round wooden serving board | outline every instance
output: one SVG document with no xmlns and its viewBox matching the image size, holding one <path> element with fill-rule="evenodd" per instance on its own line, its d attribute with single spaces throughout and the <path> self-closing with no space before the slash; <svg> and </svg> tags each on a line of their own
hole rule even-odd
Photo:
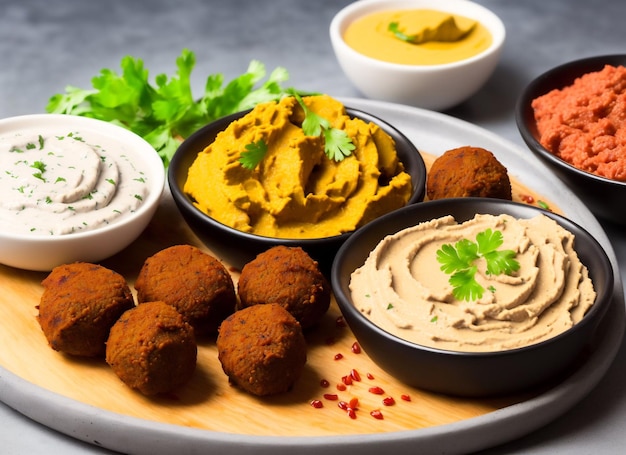
<svg viewBox="0 0 626 455">
<path fill-rule="evenodd" d="M 37 321 L 37 307 L 42 291 L 41 282 L 48 273 L 32 272 L 0 266 L 0 365 L 21 378 L 45 389 L 104 410 L 148 420 L 227 433 L 262 435 L 314 436 L 321 435 L 366 434 L 423 428 L 455 422 L 485 414 L 527 399 L 539 393 L 488 399 L 464 399 L 425 392 L 400 383 L 376 366 L 364 352 L 354 352 L 355 337 L 342 321 L 335 301 L 321 324 L 306 334 L 309 346 L 306 370 L 291 392 L 279 396 L 259 398 L 247 394 L 229 384 L 218 360 L 214 339 L 199 339 L 197 369 L 191 381 L 174 393 L 154 398 L 146 397 L 126 387 L 102 359 L 87 360 L 70 357 L 52 350 L 48 345 Z M 185 225 L 167 191 L 155 217 L 141 237 L 124 251 L 101 264 L 124 275 L 131 287 L 144 260 L 161 249 L 177 244 L 193 244 L 212 254 Z M 514 199 L 521 200 L 530 196 L 537 200 L 546 200 L 514 180 L 513 185 Z M 354 398 L 358 399 L 356 418 L 351 417 L 337 405 L 342 400 L 347 402 Z M 338 390 L 337 385 L 344 382 L 344 377 L 358 378 L 344 390 Z M 384 394 L 373 394 L 369 389 L 376 386 L 384 389 Z M 373 418 L 371 411 L 381 411 L 383 419 Z M 390 397 L 396 402 L 392 405 L 384 405 L 383 400 Z M 324 405 L 320 409 L 310 404 L 317 399 Z M 423 153 L 428 166 L 435 158 Z M 233 280 L 237 281 L 239 271 L 231 269 Z M 337 395 L 337 401 L 329 398 L 324 395 Z M 219 258 L 227 265 L 229 258 Z"/>
</svg>

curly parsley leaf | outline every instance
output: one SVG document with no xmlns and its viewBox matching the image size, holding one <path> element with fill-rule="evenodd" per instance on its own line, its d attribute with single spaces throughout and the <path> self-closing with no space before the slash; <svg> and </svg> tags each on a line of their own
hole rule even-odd
<svg viewBox="0 0 626 455">
<path fill-rule="evenodd" d="M 337 128 L 333 128 L 328 120 L 312 111 L 307 107 L 302 98 L 298 93 L 292 90 L 291 93 L 295 98 L 305 113 L 305 118 L 302 124 L 302 129 L 305 135 L 317 137 L 322 135 L 324 142 L 324 150 L 329 159 L 336 161 L 342 161 L 345 157 L 350 156 L 355 147 L 351 139 L 346 132 Z"/>
<path fill-rule="evenodd" d="M 480 299 L 483 295 L 484 289 L 476 280 L 477 266 L 473 263 L 482 257 L 485 261 L 487 273 L 494 275 L 505 274 L 509 275 L 521 268 L 519 262 L 515 259 L 516 253 L 512 250 L 497 250 L 503 243 L 503 234 L 499 231 L 494 231 L 490 228 L 477 234 L 475 243 L 465 238 L 457 241 L 454 246 L 445 243 L 436 253 L 437 261 L 441 264 L 440 269 L 445 273 L 451 275 L 449 282 L 453 289 L 453 294 L 456 299 L 470 301 Z"/>
<path fill-rule="evenodd" d="M 192 93 L 191 75 L 196 63 L 195 53 L 184 48 L 176 61 L 177 71 L 172 77 L 162 73 L 156 76 L 154 83 L 150 83 L 149 75 L 141 59 L 126 56 L 121 61 L 121 74 L 106 68 L 91 80 L 93 89 L 82 89 L 67 85 L 64 93 L 52 95 L 46 107 L 47 112 L 77 115 L 95 118 L 123 126 L 141 136 L 155 148 L 166 167 L 182 140 L 204 125 L 224 116 L 250 108 L 261 102 L 277 100 L 288 93 L 280 84 L 288 79 L 288 72 L 282 67 L 275 68 L 265 82 L 266 70 L 261 62 L 253 60 L 249 65 L 247 71 L 224 85 L 224 76 L 220 73 L 209 75 L 206 80 L 203 94 L 199 98 Z"/>
<path fill-rule="evenodd" d="M 261 161 L 267 152 L 268 148 L 267 144 L 262 139 L 256 142 L 248 144 L 245 147 L 246 151 L 242 152 L 240 155 L 239 161 L 243 167 L 249 170 L 254 170 Z"/>
</svg>

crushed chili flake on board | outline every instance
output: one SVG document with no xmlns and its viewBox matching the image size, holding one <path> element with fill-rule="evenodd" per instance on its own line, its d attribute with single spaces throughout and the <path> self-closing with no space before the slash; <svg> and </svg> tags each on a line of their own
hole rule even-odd
<svg viewBox="0 0 626 455">
<path fill-rule="evenodd" d="M 352 419 L 356 419 L 359 408 L 359 401 L 358 397 L 353 397 L 348 401 L 342 400 L 338 394 L 328 393 L 324 393 L 323 398 L 329 401 L 336 401 L 338 408 L 344 411 Z M 355 369 L 351 369 L 348 374 L 342 376 L 341 381 L 336 384 L 336 389 L 341 392 L 347 391 L 348 386 L 356 385 L 353 383 L 362 381 L 361 374 Z M 371 385 L 367 390 L 371 393 L 377 395 L 384 395 L 385 391 L 382 387 L 375 385 Z M 369 413 L 372 418 L 383 421 L 384 417 L 380 409 L 373 409 Z M 391 396 L 387 396 L 381 400 L 384 406 L 392 406 L 396 404 L 395 399 Z M 351 353 L 360 355 L 361 351 L 360 345 L 355 341 L 351 346 Z M 323 401 L 315 399 L 310 402 L 311 406 L 315 408 L 323 408 Z M 330 381 L 321 378 L 320 383 L 321 388 L 328 388 L 330 385 Z M 412 398 L 407 394 L 401 394 L 400 399 L 406 402 L 410 402 Z M 342 353 L 337 353 L 334 357 L 335 360 L 345 359 Z M 368 372 L 365 377 L 370 381 L 374 380 L 374 375 Z M 337 320 L 337 326 L 343 326 L 344 322 L 341 316 Z"/>
</svg>

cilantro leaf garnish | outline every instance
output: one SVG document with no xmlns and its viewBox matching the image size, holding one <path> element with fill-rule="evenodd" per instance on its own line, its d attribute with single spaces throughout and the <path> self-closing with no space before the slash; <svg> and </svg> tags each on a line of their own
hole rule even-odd
<svg viewBox="0 0 626 455">
<path fill-rule="evenodd" d="M 161 157 L 166 167 L 183 139 L 201 127 L 218 118 L 254 107 L 258 103 L 277 100 L 288 93 L 280 84 L 289 78 L 287 71 L 281 67 L 276 68 L 263 83 L 266 73 L 265 67 L 261 62 L 253 60 L 249 65 L 247 71 L 224 85 L 224 74 L 218 73 L 207 76 L 203 95 L 198 97 L 192 93 L 191 74 L 196 62 L 194 53 L 185 48 L 176 60 L 177 72 L 172 76 L 158 74 L 152 84 L 149 80 L 149 74 L 141 59 L 127 56 L 121 60 L 121 75 L 106 67 L 91 80 L 93 89 L 82 89 L 67 85 L 64 93 L 52 95 L 46 107 L 46 112 L 86 116 L 118 124 L 134 132 L 151 144 Z"/>
<path fill-rule="evenodd" d="M 481 258 L 485 260 L 487 273 L 493 275 L 505 274 L 509 275 L 521 268 L 519 262 L 515 259 L 516 253 L 512 250 L 497 250 L 503 244 L 503 235 L 499 230 L 494 231 L 490 228 L 477 234 L 475 243 L 465 238 L 457 241 L 454 246 L 445 243 L 436 253 L 437 261 L 441 264 L 440 269 L 445 273 L 450 275 L 449 282 L 453 289 L 453 294 L 456 299 L 470 301 L 480 299 L 483 295 L 485 289 L 476 281 L 475 276 L 478 269 L 474 262 Z"/>
<path fill-rule="evenodd" d="M 246 145 L 245 147 L 246 151 L 242 152 L 240 155 L 239 161 L 243 167 L 249 170 L 254 170 L 261 161 L 267 152 L 268 151 L 268 147 L 264 140 L 260 140 Z"/>
<path fill-rule="evenodd" d="M 394 21 L 395 22 L 390 22 L 388 25 L 388 31 L 389 31 L 394 34 L 395 37 L 403 41 L 407 42 L 412 43 L 415 41 L 416 37 L 413 35 L 407 35 L 401 31 L 399 27 L 399 23 Z"/>
<path fill-rule="evenodd" d="M 336 161 L 342 161 L 345 157 L 350 156 L 355 147 L 355 145 L 345 131 L 332 127 L 329 121 L 323 117 L 310 110 L 296 91 L 291 90 L 291 95 L 293 95 L 305 113 L 305 118 L 302 124 L 302 129 L 305 135 L 316 137 L 322 135 L 324 142 L 324 150 L 329 159 Z"/>
<path fill-rule="evenodd" d="M 41 180 L 45 181 L 45 179 L 42 174 L 46 171 L 46 164 L 41 161 L 35 161 L 30 167 L 35 169 L 39 171 L 34 173 L 33 172 L 33 176 Z"/>
</svg>

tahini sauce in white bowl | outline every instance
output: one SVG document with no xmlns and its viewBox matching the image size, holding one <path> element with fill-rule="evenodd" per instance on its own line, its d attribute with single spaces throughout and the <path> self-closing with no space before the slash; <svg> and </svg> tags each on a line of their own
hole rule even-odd
<svg viewBox="0 0 626 455">
<path fill-rule="evenodd" d="M 0 263 L 20 268 L 45 271 L 63 263 L 82 261 L 96 262 L 119 252 L 139 236 L 154 214 L 163 191 L 165 179 L 164 166 L 156 151 L 142 138 L 120 126 L 84 117 L 50 114 L 40 114 L 14 117 L 0 120 L 0 248 Z"/>
</svg>

